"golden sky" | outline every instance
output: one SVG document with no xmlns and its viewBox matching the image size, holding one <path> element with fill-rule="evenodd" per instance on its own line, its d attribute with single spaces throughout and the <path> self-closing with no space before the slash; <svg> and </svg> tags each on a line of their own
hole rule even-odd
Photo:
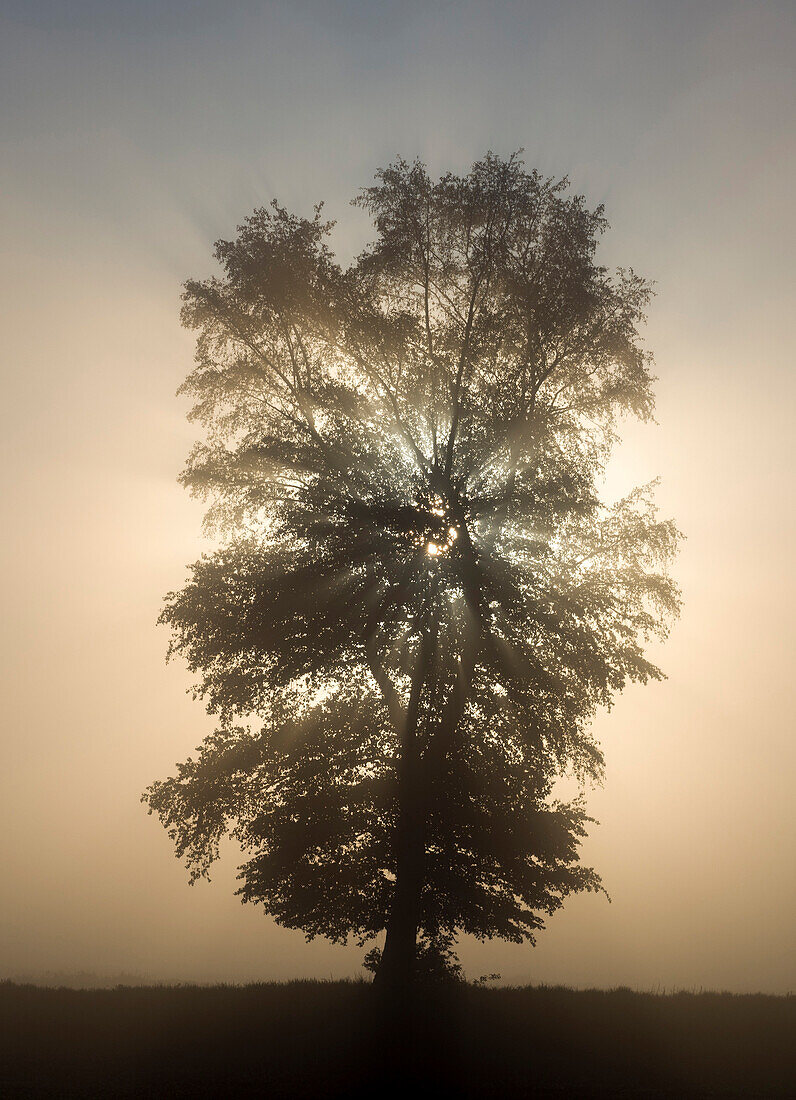
<svg viewBox="0 0 796 1100">
<path fill-rule="evenodd" d="M 190 888 L 161 827 L 137 801 L 143 788 L 186 756 L 211 727 L 179 664 L 165 666 L 166 633 L 155 625 L 162 597 L 201 550 L 200 511 L 175 481 L 194 436 L 174 391 L 191 365 L 192 339 L 178 327 L 180 283 L 209 273 L 212 242 L 274 196 L 304 214 L 324 198 L 343 260 L 368 237 L 365 217 L 346 203 L 394 155 L 425 157 L 431 171 L 464 170 L 488 149 L 504 155 L 522 145 L 527 166 L 569 178 L 593 205 L 604 201 L 611 226 L 601 256 L 658 280 L 645 338 L 657 361 L 658 426 L 630 427 L 609 479 L 612 492 L 661 474 L 659 501 L 688 536 L 677 565 L 685 609 L 668 643 L 653 656 L 669 675 L 665 683 L 629 689 L 597 727 L 607 758 L 607 782 L 588 799 L 599 822 L 583 851 L 612 895 L 571 898 L 535 947 L 465 944 L 460 955 L 469 976 L 498 971 L 505 981 L 786 992 L 796 987 L 796 844 L 794 722 L 794 231 L 796 15 L 788 2 L 569 2 L 204 4 L 10 2 L 0 32 L 3 355 L 2 447 L 0 823 L 0 976 L 85 972 L 189 980 L 238 980 L 355 974 L 362 953 L 285 932 L 234 897 L 234 852 L 209 883 Z"/>
</svg>

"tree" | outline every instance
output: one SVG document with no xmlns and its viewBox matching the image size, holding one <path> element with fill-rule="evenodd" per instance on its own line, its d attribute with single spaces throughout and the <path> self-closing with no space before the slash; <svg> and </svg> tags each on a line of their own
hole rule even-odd
<svg viewBox="0 0 796 1100">
<path fill-rule="evenodd" d="M 423 970 L 455 970 L 454 942 L 459 933 L 528 941 L 570 892 L 601 888 L 598 875 L 577 861 L 588 818 L 582 803 L 552 800 L 553 781 L 564 771 L 596 778 L 604 765 L 589 722 L 627 682 L 661 678 L 642 650 L 678 610 L 677 590 L 665 572 L 679 535 L 672 523 L 658 521 L 648 485 L 610 507 L 600 502 L 599 487 L 621 415 L 652 416 L 651 364 L 636 335 L 651 288 L 630 270 L 611 274 L 594 260 L 605 217 L 557 182 L 489 153 L 464 176 L 430 178 L 424 164 L 396 161 L 353 201 L 372 215 L 377 238 L 346 270 L 335 262 L 326 241 L 334 223 L 293 215 L 275 202 L 246 219 L 235 240 L 216 243 L 219 277 L 185 283 L 182 322 L 198 334 L 195 368 L 182 387 L 207 435 L 189 457 L 182 484 L 210 501 L 207 522 L 221 546 L 197 562 L 184 589 L 168 595 L 162 616 L 220 727 L 173 776 L 150 787 L 143 798 L 166 825 L 193 878 L 206 874 L 224 836 L 231 835 L 249 855 L 240 872 L 242 899 L 260 903 L 280 924 L 334 940 L 386 938 L 367 958 L 384 985 L 404 985 Z"/>
</svg>

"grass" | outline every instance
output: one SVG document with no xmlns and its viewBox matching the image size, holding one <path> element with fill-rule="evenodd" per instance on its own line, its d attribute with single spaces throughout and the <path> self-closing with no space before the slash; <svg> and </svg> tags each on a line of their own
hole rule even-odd
<svg viewBox="0 0 796 1100">
<path fill-rule="evenodd" d="M 559 987 L 430 989 L 403 1010 L 383 1005 L 370 985 L 356 982 L 306 982 L 216 987 L 163 986 L 84 990 L 46 988 L 0 982 L 0 1097 L 25 1097 L 358 1097 L 416 1096 L 422 1088 L 437 1097 L 569 1097 L 796 1096 L 796 997 L 705 993 L 645 994 L 622 989 L 576 991 Z"/>
</svg>

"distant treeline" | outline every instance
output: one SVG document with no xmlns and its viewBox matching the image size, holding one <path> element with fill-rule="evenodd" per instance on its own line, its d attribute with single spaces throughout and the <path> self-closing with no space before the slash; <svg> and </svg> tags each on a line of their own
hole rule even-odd
<svg viewBox="0 0 796 1100">
<path fill-rule="evenodd" d="M 232 1097 L 257 1093 L 272 1097 L 384 1097 L 416 1094 L 421 1088 L 441 1097 L 624 1096 L 795 1096 L 796 1088 L 796 997 L 702 993 L 655 994 L 539 987 L 491 989 L 470 986 L 432 987 L 402 1005 L 383 1001 L 371 985 L 357 982 L 300 982 L 243 986 L 120 987 L 112 990 L 52 989 L 6 982 L 0 984 L 0 1094 L 4 1097 Z"/>
<path fill-rule="evenodd" d="M 112 989 L 118 986 L 151 987 L 163 984 L 176 985 L 180 983 L 174 981 L 166 983 L 160 981 L 151 975 L 145 975 L 122 971 L 115 974 L 99 973 L 92 971 L 48 971 L 38 973 L 17 973 L 9 975 L 5 984 L 22 985 L 32 985 L 40 987 L 78 989 L 86 990 L 95 989 Z"/>
</svg>

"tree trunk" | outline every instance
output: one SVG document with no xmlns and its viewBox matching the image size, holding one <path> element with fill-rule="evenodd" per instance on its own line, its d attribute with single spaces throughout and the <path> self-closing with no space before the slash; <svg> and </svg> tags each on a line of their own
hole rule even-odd
<svg viewBox="0 0 796 1100">
<path fill-rule="evenodd" d="M 421 900 L 424 877 L 424 862 L 425 848 L 422 816 L 411 806 L 400 812 L 396 838 L 396 881 L 392 908 L 387 926 L 384 948 L 375 981 L 378 986 L 396 992 L 409 989 L 415 980 L 416 943 L 421 914 Z"/>
<path fill-rule="evenodd" d="M 398 777 L 398 818 L 395 837 L 396 877 L 392 906 L 387 925 L 384 948 L 373 984 L 394 992 L 410 989 L 415 977 L 416 949 L 417 934 L 421 918 L 421 902 L 425 870 L 425 801 L 423 797 L 418 734 L 419 705 L 428 674 L 430 661 L 430 640 L 425 634 L 422 639 L 404 723 Z"/>
</svg>

